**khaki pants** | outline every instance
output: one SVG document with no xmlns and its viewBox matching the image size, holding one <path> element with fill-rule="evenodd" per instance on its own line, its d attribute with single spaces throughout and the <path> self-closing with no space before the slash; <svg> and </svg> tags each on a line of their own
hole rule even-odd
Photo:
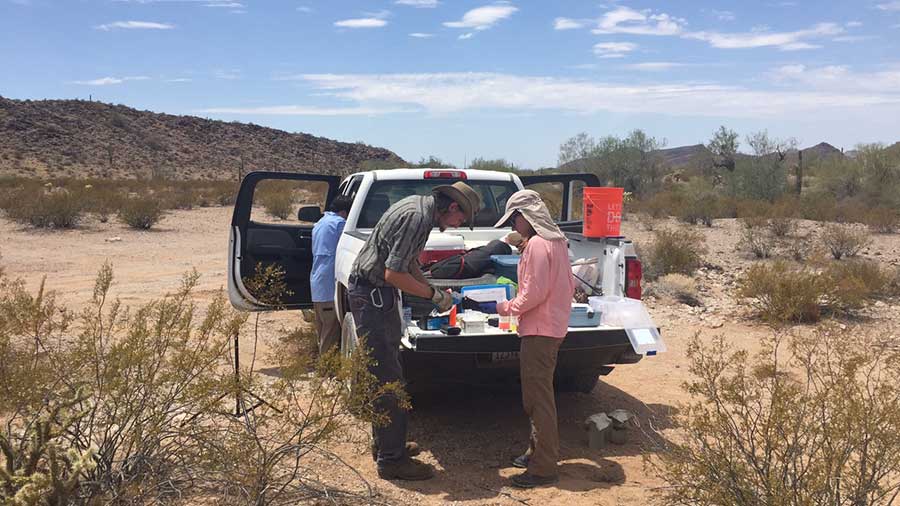
<svg viewBox="0 0 900 506">
<path fill-rule="evenodd" d="M 542 477 L 557 476 L 557 463 L 559 459 L 559 438 L 553 381 L 558 351 L 563 339 L 540 336 L 523 336 L 521 340 L 520 355 L 520 367 L 523 407 L 531 422 L 531 434 L 528 452 L 529 458 L 528 473 Z"/>
<path fill-rule="evenodd" d="M 318 335 L 318 345 L 320 355 L 334 348 L 340 348 L 341 330 L 341 323 L 338 319 L 335 310 L 333 302 L 314 302 L 315 319 Z"/>
</svg>

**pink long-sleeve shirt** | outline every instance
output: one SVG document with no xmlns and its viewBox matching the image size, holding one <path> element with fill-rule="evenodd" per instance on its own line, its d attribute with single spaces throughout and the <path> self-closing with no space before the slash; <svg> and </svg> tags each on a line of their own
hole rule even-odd
<svg viewBox="0 0 900 506">
<path fill-rule="evenodd" d="M 518 334 L 522 336 L 534 335 L 561 338 L 566 336 L 575 286 L 568 256 L 567 244 L 565 240 L 548 241 L 536 235 L 529 239 L 518 265 L 518 294 L 513 300 L 498 303 L 497 310 L 501 316 L 518 315 Z"/>
</svg>

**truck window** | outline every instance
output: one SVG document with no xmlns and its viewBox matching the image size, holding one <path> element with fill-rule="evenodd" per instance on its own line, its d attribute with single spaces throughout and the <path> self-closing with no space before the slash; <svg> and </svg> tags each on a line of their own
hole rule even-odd
<svg viewBox="0 0 900 506">
<path fill-rule="evenodd" d="M 281 224 L 288 222 L 298 223 L 297 218 L 298 210 L 303 206 L 319 206 L 320 210 L 323 210 L 328 191 L 328 184 L 324 182 L 277 180 L 262 180 L 254 189 L 250 220 L 256 223 Z"/>
<path fill-rule="evenodd" d="M 430 195 L 433 188 L 440 185 L 451 184 L 457 180 L 428 179 L 430 180 L 388 180 L 376 181 L 369 190 L 357 224 L 357 228 L 372 228 L 391 205 L 408 196 L 415 195 Z M 482 201 L 482 208 L 475 220 L 475 227 L 489 227 L 493 226 L 505 210 L 506 200 L 519 189 L 512 181 L 490 181 L 469 180 L 464 181 L 480 194 Z"/>
</svg>

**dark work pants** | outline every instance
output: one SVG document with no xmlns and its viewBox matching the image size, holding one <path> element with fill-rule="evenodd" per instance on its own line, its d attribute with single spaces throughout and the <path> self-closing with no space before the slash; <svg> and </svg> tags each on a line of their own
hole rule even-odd
<svg viewBox="0 0 900 506">
<path fill-rule="evenodd" d="M 350 307 L 355 321 L 358 336 L 365 337 L 366 346 L 373 361 L 368 370 L 376 377 L 380 385 L 404 381 L 400 360 L 401 318 L 398 307 L 400 293 L 393 287 L 375 287 L 364 282 L 351 283 L 349 294 Z M 385 414 L 389 420 L 387 424 L 379 426 L 373 424 L 373 435 L 377 452 L 377 461 L 379 465 L 401 461 L 405 456 L 405 448 L 407 432 L 407 412 L 399 406 L 398 399 L 393 395 L 383 395 L 374 400 L 374 407 L 376 412 Z"/>
</svg>

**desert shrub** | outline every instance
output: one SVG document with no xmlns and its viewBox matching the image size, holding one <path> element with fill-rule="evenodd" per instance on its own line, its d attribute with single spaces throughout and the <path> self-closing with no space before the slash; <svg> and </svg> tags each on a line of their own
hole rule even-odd
<svg viewBox="0 0 900 506">
<path fill-rule="evenodd" d="M 113 187 L 98 187 L 94 186 L 84 192 L 84 203 L 86 211 L 94 214 L 101 223 L 106 223 L 111 215 L 115 214 L 121 206 L 123 200 L 118 192 Z"/>
<path fill-rule="evenodd" d="M 751 214 L 740 217 L 738 221 L 744 229 L 760 229 L 764 228 L 768 226 L 768 219 L 766 215 L 761 215 Z"/>
<path fill-rule="evenodd" d="M 291 215 L 293 210 L 293 198 L 290 190 L 272 190 L 262 193 L 259 197 L 260 202 L 263 206 L 267 213 L 274 217 L 284 220 L 288 219 Z"/>
<path fill-rule="evenodd" d="M 795 219 L 799 212 L 799 204 L 797 200 L 784 198 L 780 200 L 771 206 L 768 215 L 769 216 L 768 225 L 769 229 L 774 236 L 780 238 L 785 237 L 793 233 L 796 228 L 796 223 Z"/>
<path fill-rule="evenodd" d="M 780 243 L 784 250 L 790 258 L 798 262 L 802 262 L 809 258 L 813 251 L 813 245 L 808 235 L 797 235 L 794 236 L 783 238 Z"/>
<path fill-rule="evenodd" d="M 819 222 L 828 222 L 837 221 L 838 217 L 838 203 L 836 199 L 832 194 L 823 192 L 813 192 L 802 195 L 799 213 L 801 218 Z"/>
<path fill-rule="evenodd" d="M 701 305 L 696 280 L 691 277 L 683 274 L 671 273 L 660 277 L 653 282 L 648 287 L 649 294 L 662 297 L 667 297 L 682 303 L 692 306 L 697 306 Z"/>
<path fill-rule="evenodd" d="M 312 454 L 332 458 L 325 445 L 354 433 L 367 437 L 351 413 L 378 424 L 384 415 L 373 408 L 372 399 L 380 395 L 395 395 L 407 402 L 399 385 L 380 386 L 368 372 L 370 361 L 364 352 L 347 358 L 331 352 L 313 364 L 318 374 L 311 378 L 296 356 L 276 355 L 284 373 L 278 379 L 263 382 L 249 370 L 238 370 L 240 381 L 226 367 L 232 354 L 228 344 L 246 327 L 247 316 L 230 310 L 221 292 L 199 317 L 192 295 L 199 275 L 188 273 L 178 291 L 131 311 L 112 298 L 109 291 L 114 276 L 106 264 L 98 275 L 92 299 L 80 316 L 77 326 L 69 325 L 71 313 L 57 304 L 54 292 L 28 293 L 21 281 L 0 280 L 0 411 L 5 415 L 0 437 L 4 465 L 0 475 L 0 503 L 29 504 L 152 504 L 190 500 L 254 504 L 291 503 L 325 497 L 351 502 L 356 495 L 371 500 L 371 492 L 361 487 L 351 491 L 348 483 L 308 476 L 305 465 Z M 222 409 L 233 409 L 235 402 L 244 410 L 241 417 L 222 416 Z M 260 397 L 266 401 L 249 412 L 248 407 Z M 250 389 L 259 396 L 251 399 Z"/>
<path fill-rule="evenodd" d="M 768 230 L 757 226 L 750 226 L 746 224 L 742 227 L 741 234 L 741 238 L 738 243 L 738 248 L 750 252 L 757 258 L 769 258 L 774 250 L 775 244 L 775 239 Z"/>
<path fill-rule="evenodd" d="M 876 207 L 866 211 L 862 220 L 869 228 L 872 232 L 884 234 L 891 234 L 897 231 L 900 226 L 900 214 L 894 209 L 886 207 Z"/>
<path fill-rule="evenodd" d="M 774 324 L 816 322 L 821 318 L 821 304 L 827 293 L 827 281 L 817 273 L 804 268 L 792 269 L 782 262 L 776 262 L 771 265 L 757 264 L 752 266 L 739 281 L 738 296 L 748 301 L 762 319 Z"/>
<path fill-rule="evenodd" d="M 855 256 L 871 242 L 867 233 L 861 230 L 856 230 L 850 226 L 838 224 L 830 224 L 825 226 L 821 234 L 821 241 L 835 259 L 838 260 L 845 257 L 851 257 Z"/>
<path fill-rule="evenodd" d="M 149 196 L 145 196 L 127 199 L 122 202 L 118 215 L 120 220 L 127 225 L 132 228 L 143 230 L 149 229 L 160 221 L 164 217 L 164 212 L 161 204 L 156 198 Z"/>
<path fill-rule="evenodd" d="M 46 228 L 65 229 L 74 228 L 83 219 L 84 206 L 80 196 L 65 190 L 46 192 L 42 190 L 31 191 L 23 190 L 15 193 L 13 200 L 6 209 L 8 217 L 18 223 L 38 228 Z"/>
<path fill-rule="evenodd" d="M 684 205 L 682 195 L 673 191 L 662 191 L 640 201 L 635 205 L 636 211 L 650 216 L 655 219 L 664 218 L 670 216 L 677 216 L 681 211 Z"/>
<path fill-rule="evenodd" d="M 676 229 L 662 229 L 654 232 L 655 239 L 650 248 L 645 272 L 651 280 L 667 274 L 676 273 L 690 275 L 702 265 L 702 257 L 706 250 L 704 236 L 698 232 L 684 228 Z"/>
<path fill-rule="evenodd" d="M 846 262 L 831 263 L 823 272 L 823 276 L 828 282 L 828 302 L 831 309 L 837 312 L 851 312 L 862 307 L 872 299 L 883 298 L 894 294 L 894 286 L 896 273 L 881 267 L 875 262 L 866 260 L 853 260 Z"/>
<path fill-rule="evenodd" d="M 171 209 L 188 210 L 193 209 L 199 199 L 197 194 L 191 187 L 184 185 L 180 185 L 168 191 L 162 203 L 163 203 L 164 208 Z"/>
<path fill-rule="evenodd" d="M 749 219 L 753 218 L 758 219 L 764 219 L 768 217 L 770 213 L 770 204 L 764 201 L 743 199 L 735 202 L 736 214 L 737 217 L 743 219 Z"/>
<path fill-rule="evenodd" d="M 661 490 L 665 504 L 708 506 L 805 505 L 891 505 L 900 491 L 900 443 L 900 355 L 868 330 L 857 329 L 839 330 L 823 328 L 809 336 L 772 336 L 765 341 L 762 351 L 754 356 L 743 350 L 735 350 L 724 336 L 715 337 L 710 344 L 703 344 L 696 335 L 687 349 L 692 378 L 683 386 L 692 399 L 679 408 L 676 423 L 684 437 L 665 445 L 658 458 L 646 461 L 668 485 Z"/>
</svg>

